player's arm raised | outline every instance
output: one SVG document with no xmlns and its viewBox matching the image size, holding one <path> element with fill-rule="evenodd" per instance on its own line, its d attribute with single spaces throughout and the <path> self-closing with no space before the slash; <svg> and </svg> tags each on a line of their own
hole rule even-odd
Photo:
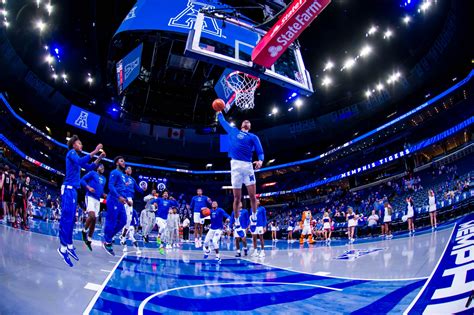
<svg viewBox="0 0 474 315">
<path fill-rule="evenodd" d="M 226 132 L 229 133 L 233 132 L 236 129 L 230 125 L 225 119 L 223 114 L 221 113 L 223 112 L 218 112 L 217 117 L 219 122 Z"/>
</svg>

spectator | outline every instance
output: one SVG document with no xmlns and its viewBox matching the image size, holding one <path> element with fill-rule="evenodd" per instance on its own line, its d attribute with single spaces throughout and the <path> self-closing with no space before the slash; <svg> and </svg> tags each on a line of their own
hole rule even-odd
<svg viewBox="0 0 474 315">
<path fill-rule="evenodd" d="M 184 242 L 188 242 L 189 240 L 189 235 L 190 221 L 187 215 L 186 216 L 182 224 L 183 230 L 183 238 Z"/>
<path fill-rule="evenodd" d="M 377 214 L 375 209 L 374 209 L 368 219 L 368 225 L 371 237 L 374 237 L 376 228 L 378 224 L 379 218 L 379 217 Z"/>
</svg>

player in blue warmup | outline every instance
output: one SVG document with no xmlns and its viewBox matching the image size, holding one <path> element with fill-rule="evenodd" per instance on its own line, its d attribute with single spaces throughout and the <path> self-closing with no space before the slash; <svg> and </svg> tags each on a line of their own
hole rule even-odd
<svg viewBox="0 0 474 315">
<path fill-rule="evenodd" d="M 256 170 L 261 169 L 264 159 L 264 154 L 262 146 L 258 137 L 254 134 L 249 132 L 251 128 L 251 124 L 249 120 L 244 120 L 241 125 L 241 129 L 239 130 L 228 123 L 220 111 L 217 115 L 219 122 L 229 135 L 229 151 L 228 155 L 231 159 L 231 179 L 234 197 L 233 208 L 234 213 L 236 230 L 239 235 L 243 237 L 245 233 L 239 222 L 239 205 L 241 201 L 241 192 L 243 183 L 247 188 L 249 194 L 252 212 L 251 217 L 251 225 L 255 225 L 256 219 L 257 204 L 256 195 L 256 180 L 252 164 L 253 156 L 253 151 L 256 151 L 258 159 L 253 164 Z"/>
<path fill-rule="evenodd" d="M 193 197 L 190 204 L 190 208 L 193 212 L 194 228 L 194 234 L 195 246 L 196 248 L 201 247 L 201 240 L 203 232 L 203 226 L 204 220 L 201 219 L 201 212 L 202 208 L 211 206 L 211 199 L 208 197 L 203 195 L 203 191 L 200 187 L 197 190 L 197 195 Z"/>
<path fill-rule="evenodd" d="M 260 206 L 260 202 L 258 200 L 257 218 L 257 222 L 255 228 L 256 229 L 251 230 L 253 241 L 253 246 L 254 250 L 252 254 L 252 257 L 258 257 L 263 258 L 265 257 L 264 246 L 264 240 L 263 236 L 266 231 L 267 222 L 266 213 L 266 209 L 262 206 Z M 260 254 L 258 251 L 257 242 L 257 238 L 261 239 L 260 240 L 261 249 Z"/>
<path fill-rule="evenodd" d="M 81 157 L 79 155 L 82 151 L 83 145 L 77 135 L 73 135 L 68 141 L 68 146 L 69 150 L 66 156 L 66 175 L 61 187 L 62 203 L 62 212 L 59 231 L 60 247 L 57 249 L 59 254 L 68 266 L 72 267 L 73 264 L 69 257 L 70 256 L 78 262 L 79 259 L 75 252 L 73 244 L 73 237 L 74 223 L 77 205 L 77 191 L 80 187 L 80 176 L 81 168 L 88 170 L 92 170 L 96 168 L 102 158 L 106 156 L 103 151 L 94 163 L 89 164 L 90 159 L 102 149 L 102 144 L 98 144 L 96 148 L 88 155 Z"/>
<path fill-rule="evenodd" d="M 216 261 L 220 262 L 221 260 L 219 252 L 219 242 L 222 234 L 223 226 L 223 219 L 226 218 L 226 222 L 228 222 L 230 217 L 223 209 L 218 207 L 218 203 L 215 201 L 213 201 L 211 207 L 211 215 L 210 213 L 211 221 L 211 225 L 209 230 L 205 238 L 204 243 L 204 258 L 207 259 L 210 253 L 209 245 L 212 241 L 212 246 L 215 251 L 216 255 Z"/>
<path fill-rule="evenodd" d="M 158 226 L 158 230 L 157 243 L 159 247 L 159 252 L 164 255 L 163 242 L 161 237 L 166 230 L 166 226 L 169 209 L 172 207 L 178 208 L 178 204 L 175 199 L 170 199 L 168 191 L 164 191 L 161 198 L 157 198 L 153 203 L 157 208 L 156 223 Z"/>
<path fill-rule="evenodd" d="M 109 187 L 109 194 L 107 198 L 107 211 L 106 220 L 104 226 L 104 240 L 103 247 L 111 256 L 115 256 L 113 248 L 113 238 L 125 225 L 127 220 L 124 205 L 128 202 L 125 196 L 127 188 L 126 183 L 126 177 L 124 172 L 125 168 L 125 160 L 121 155 L 114 158 L 114 162 L 116 169 L 111 172 L 109 176 L 108 189 Z"/>
<path fill-rule="evenodd" d="M 236 253 L 235 257 L 241 257 L 240 242 L 244 243 L 243 244 L 244 256 L 248 256 L 248 248 L 246 236 L 246 232 L 249 227 L 250 220 L 249 219 L 249 213 L 247 209 L 242 209 L 242 203 L 240 203 L 239 206 L 239 219 L 241 228 L 245 231 L 243 236 L 236 230 L 235 223 L 235 218 L 234 213 L 231 214 L 231 218 L 230 225 L 233 226 L 234 230 L 234 234 L 236 249 Z"/>
<path fill-rule="evenodd" d="M 87 209 L 88 215 L 85 225 L 82 231 L 82 238 L 84 242 L 90 251 L 92 251 L 92 246 L 91 248 L 93 234 L 95 229 L 96 221 L 100 211 L 100 200 L 104 195 L 104 190 L 106 182 L 105 176 L 103 176 L 104 170 L 104 164 L 99 164 L 96 171 L 91 171 L 86 174 L 81 180 L 81 186 L 86 189 L 86 194 L 85 201 Z"/>
<path fill-rule="evenodd" d="M 125 170 L 126 184 L 126 191 L 124 196 L 127 200 L 127 202 L 124 206 L 126 212 L 127 218 L 126 223 L 123 229 L 122 234 L 120 238 L 120 242 L 123 247 L 123 251 L 127 251 L 126 240 L 126 236 L 130 227 L 132 221 L 133 211 L 133 198 L 136 192 L 142 193 L 147 189 L 144 187 L 140 187 L 132 176 L 132 168 L 128 165 Z"/>
</svg>

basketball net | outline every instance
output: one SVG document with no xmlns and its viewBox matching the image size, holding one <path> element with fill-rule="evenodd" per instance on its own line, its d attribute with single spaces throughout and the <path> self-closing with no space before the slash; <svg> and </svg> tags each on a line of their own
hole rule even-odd
<svg viewBox="0 0 474 315">
<path fill-rule="evenodd" d="M 230 104 L 233 100 L 235 103 L 235 105 L 244 110 L 253 109 L 255 105 L 254 102 L 256 89 L 260 86 L 260 78 L 250 75 L 240 71 L 234 71 L 229 74 L 226 79 L 227 86 L 235 93 L 229 101 Z"/>
</svg>

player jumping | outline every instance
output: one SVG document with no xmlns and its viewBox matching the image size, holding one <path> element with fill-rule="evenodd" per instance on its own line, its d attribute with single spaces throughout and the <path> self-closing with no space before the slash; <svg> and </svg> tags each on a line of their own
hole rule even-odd
<svg viewBox="0 0 474 315">
<path fill-rule="evenodd" d="M 80 176 L 81 168 L 88 170 L 95 169 L 102 158 L 106 156 L 103 151 L 94 163 L 89 164 L 90 159 L 102 149 L 102 144 L 98 144 L 97 146 L 90 154 L 83 157 L 79 157 L 79 153 L 81 153 L 83 145 L 77 135 L 73 135 L 68 142 L 68 146 L 69 150 L 66 156 L 66 175 L 61 187 L 62 205 L 62 213 L 60 221 L 59 237 L 60 241 L 60 246 L 57 251 L 68 266 L 73 267 L 73 263 L 68 256 L 72 256 L 77 262 L 79 260 L 73 245 L 73 237 L 74 223 L 77 205 L 77 191 L 80 187 Z"/>
<path fill-rule="evenodd" d="M 229 135 L 229 151 L 228 155 L 231 159 L 231 178 L 234 200 L 233 207 L 235 222 L 235 229 L 240 237 L 244 237 L 245 233 L 239 221 L 239 205 L 241 202 L 242 192 L 242 185 L 245 184 L 250 198 L 252 213 L 250 223 L 251 227 L 256 225 L 257 218 L 256 217 L 257 206 L 256 193 L 256 180 L 252 164 L 253 152 L 255 150 L 259 159 L 253 163 L 256 170 L 261 169 L 264 159 L 264 154 L 262 146 L 258 137 L 254 134 L 249 132 L 251 128 L 251 123 L 247 119 L 242 122 L 240 130 L 230 125 L 225 119 L 221 111 L 217 114 L 219 122 Z"/>
</svg>

